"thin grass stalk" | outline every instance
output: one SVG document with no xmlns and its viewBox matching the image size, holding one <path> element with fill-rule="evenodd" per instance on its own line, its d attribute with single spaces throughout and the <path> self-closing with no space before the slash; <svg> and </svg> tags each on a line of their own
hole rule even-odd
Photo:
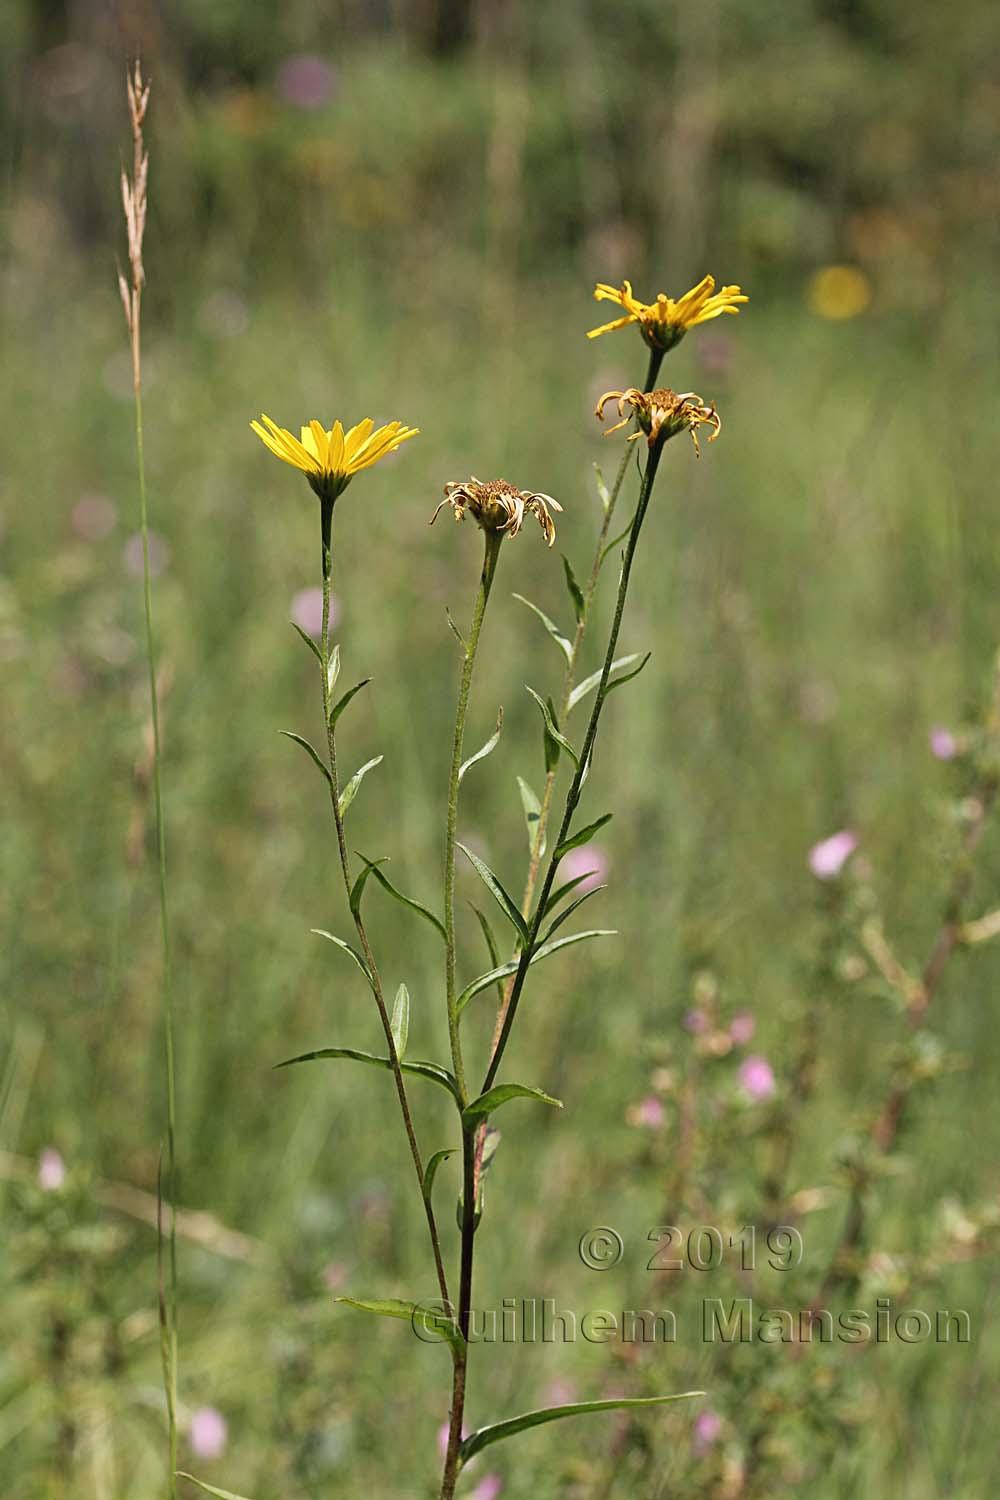
<svg viewBox="0 0 1000 1500">
<path fill-rule="evenodd" d="M 142 252 L 147 208 L 148 155 L 144 143 L 143 126 L 151 90 L 137 62 L 126 78 L 133 147 L 132 178 L 122 169 L 121 188 L 128 243 L 129 279 L 119 270 L 119 285 L 129 333 L 133 380 L 134 422 L 143 569 L 143 604 L 153 746 L 152 780 L 157 849 L 159 904 L 162 951 L 162 984 L 167 1128 L 168 1268 L 165 1290 L 159 1275 L 165 1396 L 168 1421 L 168 1496 L 175 1497 L 178 1454 L 177 1406 L 178 1335 L 177 1330 L 176 1117 L 175 1017 L 172 985 L 165 828 L 162 781 L 162 744 L 153 614 L 143 417 L 141 351 L 141 300 L 145 278 Z"/>
<path fill-rule="evenodd" d="M 439 1289 L 445 1306 L 450 1302 L 438 1231 L 432 1205 L 426 1192 L 424 1167 L 377 964 L 359 907 L 351 901 L 352 877 L 341 808 L 335 727 L 331 720 L 329 617 L 332 575 L 332 525 L 334 502 L 324 498 L 321 504 L 322 559 L 322 618 L 320 647 L 322 683 L 322 701 L 328 757 L 330 799 L 336 833 L 340 864 L 345 890 L 355 927 L 372 980 L 371 985 L 384 1034 L 405 1130 L 424 1208 Z"/>
</svg>

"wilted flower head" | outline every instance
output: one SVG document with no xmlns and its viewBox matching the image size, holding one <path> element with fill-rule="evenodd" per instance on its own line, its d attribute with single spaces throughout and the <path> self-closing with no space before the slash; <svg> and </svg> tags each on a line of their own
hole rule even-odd
<svg viewBox="0 0 1000 1500">
<path fill-rule="evenodd" d="M 705 404 L 695 392 L 677 393 L 662 387 L 648 393 L 632 388 L 625 391 L 612 391 L 602 395 L 595 410 L 596 416 L 603 421 L 604 407 L 610 402 L 616 402 L 620 421 L 607 431 L 606 436 L 619 430 L 634 416 L 641 432 L 646 434 L 649 447 L 653 448 L 684 430 L 690 431 L 696 452 L 700 456 L 697 428 L 703 424 L 711 428 L 709 441 L 714 440 L 721 430 L 721 421 L 714 404 Z M 628 441 L 635 441 L 641 433 L 637 430 Z"/>
<path fill-rule="evenodd" d="M 724 287 L 716 294 L 714 278 L 707 274 L 698 284 L 676 301 L 659 292 L 653 304 L 644 304 L 634 296 L 630 281 L 624 281 L 620 289 L 606 284 L 597 284 L 594 294 L 595 300 L 615 301 L 624 311 L 624 316 L 590 331 L 587 336 L 591 338 L 637 322 L 647 345 L 663 354 L 673 348 L 690 328 L 713 319 L 722 314 L 737 314 L 741 305 L 749 300 L 737 285 Z"/>
<path fill-rule="evenodd" d="M 332 502 L 340 495 L 355 475 L 394 451 L 405 441 L 419 432 L 396 421 L 377 428 L 369 417 L 345 432 L 339 418 L 328 432 L 316 419 L 301 428 L 301 438 L 297 439 L 291 432 L 278 426 L 265 414 L 260 422 L 252 421 L 250 426 L 276 457 L 305 473 L 311 487 L 322 500 Z"/>
<path fill-rule="evenodd" d="M 858 837 L 852 830 L 844 829 L 819 842 L 812 847 L 809 853 L 809 868 L 818 879 L 829 880 L 837 877 L 850 857 L 858 847 Z"/>
<path fill-rule="evenodd" d="M 551 547 L 555 538 L 555 528 L 549 508 L 561 513 L 562 506 L 549 495 L 520 490 L 502 479 L 482 482 L 473 476 L 466 482 L 448 482 L 444 488 L 444 497 L 431 518 L 431 525 L 442 508 L 451 504 L 457 521 L 461 521 L 467 509 L 484 531 L 517 535 L 522 526 L 525 513 L 529 512 L 537 518 L 547 543 Z"/>
</svg>

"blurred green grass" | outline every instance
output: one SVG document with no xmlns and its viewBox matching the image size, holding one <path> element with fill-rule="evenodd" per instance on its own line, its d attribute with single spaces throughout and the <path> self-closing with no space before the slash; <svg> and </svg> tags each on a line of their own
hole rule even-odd
<svg viewBox="0 0 1000 1500">
<path fill-rule="evenodd" d="M 423 436 L 349 489 L 338 515 L 337 592 L 345 678 L 374 677 L 343 725 L 348 768 L 384 753 L 350 812 L 354 847 L 391 858 L 397 883 L 434 905 L 457 664 L 444 613 L 468 614 L 480 564 L 473 526 L 426 525 L 446 479 L 497 475 L 554 494 L 566 507 L 553 555 L 530 532 L 504 549 L 468 734 L 478 746 L 505 707 L 502 745 L 466 782 L 461 824 L 516 887 L 525 851 L 515 774 L 541 781 L 536 711 L 522 685 L 553 689 L 561 657 L 512 590 L 567 618 L 558 550 L 584 571 L 599 510 L 590 464 L 616 460 L 591 414 L 598 393 L 642 378 L 643 349 L 627 334 L 586 344 L 606 206 L 559 197 L 567 120 L 542 90 L 529 136 L 548 168 L 530 182 L 522 267 L 506 257 L 476 164 L 491 125 L 479 74 L 459 67 L 450 93 L 437 66 L 370 55 L 351 72 L 338 129 L 375 114 L 405 164 L 420 140 L 428 169 L 401 221 L 351 223 L 338 193 L 302 193 L 300 141 L 273 143 L 274 174 L 254 196 L 269 143 L 214 126 L 225 100 L 195 93 L 189 115 L 168 94 L 161 142 L 185 167 L 153 187 L 146 401 L 152 523 L 170 551 L 154 595 L 165 680 L 168 846 L 177 971 L 181 1200 L 260 1240 L 264 1265 L 242 1265 L 185 1242 L 182 1252 L 182 1390 L 186 1406 L 217 1405 L 230 1421 L 230 1449 L 206 1477 L 247 1494 L 429 1494 L 446 1399 L 446 1360 L 394 1326 L 371 1326 L 330 1304 L 325 1267 L 359 1295 L 431 1293 L 419 1215 L 386 1080 L 343 1065 L 272 1074 L 275 1061 L 315 1045 L 377 1046 L 377 1024 L 357 975 L 307 929 L 345 921 L 315 776 L 278 729 L 318 732 L 310 660 L 286 623 L 293 594 L 319 582 L 315 503 L 249 433 L 251 416 L 406 419 Z M 685 258 L 717 229 L 707 267 L 751 290 L 747 312 L 688 338 L 669 361 L 671 383 L 719 399 L 725 432 L 698 463 L 684 442 L 669 449 L 622 642 L 654 656 L 639 682 L 612 699 L 586 805 L 617 812 L 604 836 L 612 887 L 590 910 L 621 934 L 541 969 L 511 1049 L 510 1071 L 566 1099 L 561 1115 L 510 1111 L 490 1190 L 476 1302 L 546 1294 L 575 1309 L 652 1305 L 646 1232 L 666 1216 L 675 1142 L 636 1131 L 626 1114 L 678 1039 L 696 973 L 715 972 L 731 1005 L 755 1011 L 758 1046 L 782 1072 L 803 1010 L 820 1015 L 820 1087 L 795 1142 L 794 1186 L 830 1186 L 839 1142 L 878 1105 L 896 1022 L 868 996 L 818 979 L 814 957 L 830 924 L 805 863 L 810 844 L 842 825 L 856 827 L 898 950 L 918 964 L 939 921 L 962 772 L 930 757 L 930 726 L 960 724 L 983 703 L 997 641 L 993 436 L 981 410 L 998 372 L 969 223 L 934 245 L 933 275 L 916 251 L 871 267 L 876 299 L 862 318 L 830 324 L 808 310 L 808 269 L 838 238 L 803 199 L 801 171 L 777 188 L 756 175 L 752 130 L 724 170 L 746 186 L 698 221 Z M 11 1326 L 0 1368 L 0 1476 L 26 1496 L 154 1494 L 161 1462 L 153 1232 L 93 1206 L 91 1174 L 153 1190 L 162 1125 L 157 918 L 147 799 L 135 772 L 145 727 L 140 588 L 122 558 L 137 521 L 125 343 L 108 254 L 73 248 L 38 182 L 11 202 L 1 373 L 8 455 L 0 486 L 0 757 L 5 793 L 0 1148 L 28 1159 L 56 1145 L 72 1170 L 66 1202 L 8 1182 L 0 1273 Z M 1000 1348 L 989 1321 L 996 1272 L 989 1260 L 948 1268 L 932 1295 L 973 1315 L 973 1346 L 879 1349 L 856 1399 L 881 1403 L 876 1428 L 839 1412 L 855 1442 L 788 1482 L 817 1495 L 988 1495 L 995 1465 L 990 1425 L 969 1419 L 995 1392 Z M 947 1047 L 971 1060 L 920 1096 L 902 1173 L 879 1187 L 876 1242 L 891 1253 L 934 1244 L 940 1200 L 995 1197 L 996 957 L 987 949 L 957 959 L 931 1019 Z M 705 1386 L 738 1430 L 745 1370 L 685 1341 L 636 1370 L 599 1345 L 483 1350 L 471 1379 L 474 1423 L 539 1403 L 557 1377 L 596 1397 L 614 1385 Z M 495 1460 L 512 1497 L 601 1493 L 614 1427 L 537 1433 Z M 443 1057 L 446 1041 L 434 938 L 374 895 L 371 927 L 390 982 L 411 988 L 413 1052 Z M 649 1469 L 616 1481 L 712 1493 L 689 1469 L 691 1411 L 649 1425 Z M 750 1137 L 744 1153 L 709 1166 L 718 1213 L 745 1212 L 763 1166 Z M 595 1223 L 619 1228 L 628 1254 L 602 1278 L 580 1266 L 576 1242 Z M 840 1226 L 841 1196 L 804 1223 L 809 1267 L 822 1267 Z M 780 124 L 809 160 L 824 135 L 799 117 L 810 91 L 788 84 Z M 87 542 L 71 519 L 85 493 L 112 500 L 113 529 Z M 437 1099 L 416 1095 L 422 1141 L 433 1150 L 451 1126 Z M 993 836 L 984 847 L 973 907 L 993 905 L 1000 854 Z M 351 148 L 330 167 L 337 192 L 360 170 Z M 466 973 L 482 963 L 471 916 L 462 938 Z M 637 253 L 659 286 L 658 228 Z M 966 77 L 975 36 L 966 37 L 950 65 Z M 645 223 L 649 174 L 627 213 Z M 469 1030 L 484 1048 L 490 1021 L 484 1005 Z"/>
</svg>

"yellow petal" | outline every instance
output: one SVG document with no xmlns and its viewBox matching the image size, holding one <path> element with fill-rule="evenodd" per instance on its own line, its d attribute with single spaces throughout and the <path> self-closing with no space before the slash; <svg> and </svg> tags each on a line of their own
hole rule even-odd
<svg viewBox="0 0 1000 1500">
<path fill-rule="evenodd" d="M 335 474 L 345 472 L 344 457 L 344 435 L 341 421 L 337 418 L 329 434 L 328 453 L 327 460 L 330 472 Z"/>
<path fill-rule="evenodd" d="M 321 466 L 326 470 L 328 459 L 329 441 L 327 432 L 318 420 L 314 419 L 309 423 L 309 430 L 315 445 L 316 455 Z"/>
<path fill-rule="evenodd" d="M 610 331 L 616 330 L 629 325 L 637 321 L 637 316 L 632 313 L 595 329 L 588 331 L 587 338 L 593 338 Z"/>
<path fill-rule="evenodd" d="M 271 431 L 266 431 L 258 422 L 251 422 L 251 427 L 275 456 L 308 474 L 313 471 L 314 465 L 307 455 L 305 461 L 293 450 L 285 440 L 287 438 L 294 442 L 291 436 L 278 427 L 265 415 L 262 420 L 270 425 Z"/>
</svg>

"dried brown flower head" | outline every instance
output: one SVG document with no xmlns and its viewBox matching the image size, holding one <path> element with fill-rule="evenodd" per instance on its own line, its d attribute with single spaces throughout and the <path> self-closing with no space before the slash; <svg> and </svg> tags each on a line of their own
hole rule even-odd
<svg viewBox="0 0 1000 1500">
<path fill-rule="evenodd" d="M 601 397 L 595 410 L 596 416 L 603 421 L 604 407 L 611 401 L 616 402 L 620 421 L 604 435 L 609 435 L 624 426 L 634 416 L 640 430 L 646 434 L 650 449 L 685 430 L 691 433 L 696 452 L 700 456 L 697 428 L 704 426 L 710 427 L 709 441 L 714 441 L 721 429 L 721 421 L 714 403 L 706 404 L 695 392 L 677 393 L 662 387 L 647 394 L 633 387 L 625 391 L 608 392 Z M 628 441 L 635 441 L 641 434 L 637 430 Z"/>
<path fill-rule="evenodd" d="M 431 518 L 431 525 L 445 505 L 452 505 L 456 521 L 461 521 L 467 510 L 484 530 L 516 536 L 521 528 L 525 514 L 529 512 L 536 517 L 547 543 L 551 548 L 555 538 L 555 527 L 549 508 L 561 513 L 562 507 L 549 495 L 521 490 L 501 479 L 483 482 L 472 476 L 467 482 L 448 482 L 444 488 L 444 497 Z"/>
</svg>

